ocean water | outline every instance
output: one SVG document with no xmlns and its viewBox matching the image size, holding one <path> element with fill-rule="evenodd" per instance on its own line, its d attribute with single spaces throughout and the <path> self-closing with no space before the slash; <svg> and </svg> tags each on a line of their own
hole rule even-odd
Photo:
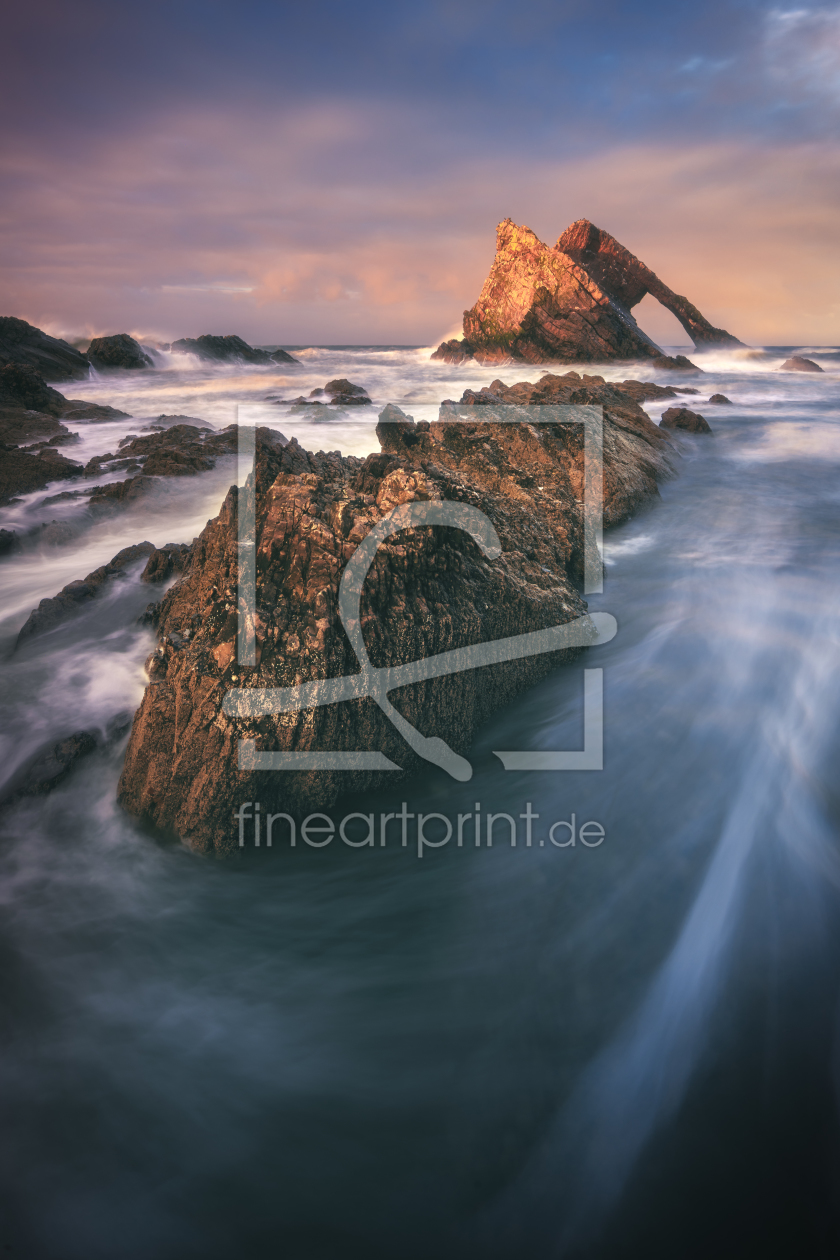
<svg viewBox="0 0 840 1260">
<path fill-rule="evenodd" d="M 189 542 L 217 510 L 235 472 L 231 459 L 204 476 L 167 482 L 128 513 L 90 524 L 79 501 L 43 505 L 65 482 L 0 510 L 0 526 L 27 533 L 26 550 L 1 559 L 0 762 L 3 785 L 44 744 L 81 728 L 101 732 L 103 745 L 50 797 L 22 801 L 0 812 L 0 874 L 3 1029 L 0 1245 L 34 1260 L 224 1260 L 228 1257 L 505 1260 L 835 1256 L 840 1248 L 837 1214 L 840 956 L 838 580 L 840 576 L 840 350 L 802 348 L 826 368 L 818 377 L 776 371 L 793 348 L 702 355 L 697 405 L 716 435 L 681 439 L 680 473 L 654 502 L 605 538 L 605 588 L 589 604 L 618 618 L 619 634 L 496 715 L 473 744 L 474 779 L 459 784 L 435 769 L 332 812 L 470 815 L 463 845 L 403 846 L 393 822 L 385 847 L 250 845 L 232 862 L 209 861 L 140 828 L 114 804 L 125 740 L 108 736 L 141 699 L 153 636 L 137 619 L 159 590 L 139 583 L 139 566 L 72 621 L 14 651 L 15 636 L 32 607 L 134 541 Z M 218 427 L 257 415 L 306 445 L 361 454 L 375 448 L 375 410 L 309 426 L 266 398 L 297 396 L 342 375 L 414 413 L 491 381 L 535 379 L 535 370 L 431 364 L 427 349 L 306 349 L 293 369 L 207 368 L 164 357 L 155 373 L 103 375 L 70 391 L 132 413 L 118 424 L 78 426 L 85 459 L 167 412 L 195 416 Z M 493 749 L 581 747 L 583 666 L 604 669 L 604 771 L 504 773 Z M 492 847 L 471 843 L 476 806 L 517 820 L 516 848 L 501 820 Z M 67 526 L 63 542 L 48 543 L 35 527 L 55 520 Z M 589 848 L 578 838 L 582 823 L 599 823 L 604 841 Z M 595 369 L 612 379 L 652 376 L 624 366 Z M 538 815 L 529 847 L 519 816 Z M 728 408 L 701 404 L 716 391 L 733 400 Z"/>
</svg>

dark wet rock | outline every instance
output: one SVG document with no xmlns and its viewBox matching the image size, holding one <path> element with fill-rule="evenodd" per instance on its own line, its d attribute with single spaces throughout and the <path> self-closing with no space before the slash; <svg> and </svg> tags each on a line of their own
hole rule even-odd
<svg viewBox="0 0 840 1260">
<path fill-rule="evenodd" d="M 712 430 L 705 418 L 685 407 L 671 407 L 664 412 L 660 421 L 660 426 L 667 429 L 680 430 L 697 434 L 711 434 Z"/>
<path fill-rule="evenodd" d="M 35 367 L 27 363 L 7 362 L 0 369 L 0 408 L 20 408 L 26 410 L 55 415 L 60 414 L 61 408 L 66 404 L 66 400 L 58 391 L 47 385 L 43 377 Z"/>
<path fill-rule="evenodd" d="M 7 805 L 22 798 L 46 795 L 64 782 L 78 763 L 97 749 L 100 742 L 98 734 L 90 731 L 78 731 L 56 742 L 51 742 L 43 746 L 19 769 L 4 790 L 0 804 Z"/>
<path fill-rule="evenodd" d="M 0 364 L 11 363 L 32 366 L 45 381 L 58 381 L 72 379 L 88 379 L 90 371 L 90 365 L 84 356 L 66 342 L 48 335 L 41 330 L 18 318 L 8 316 L 0 318 Z"/>
<path fill-rule="evenodd" d="M 703 371 L 683 355 L 669 356 L 663 355 L 656 355 L 651 362 L 651 366 L 664 371 L 685 371 L 700 372 Z"/>
<path fill-rule="evenodd" d="M 281 350 L 271 352 L 249 346 L 245 341 L 236 335 L 218 336 L 206 334 L 194 339 L 190 338 L 183 338 L 171 343 L 171 352 L 178 354 L 192 354 L 205 361 L 226 362 L 244 362 L 264 364 L 273 363 L 298 363 L 292 356 Z"/>
<path fill-rule="evenodd" d="M 784 362 L 779 370 L 786 371 L 792 371 L 814 373 L 823 373 L 823 368 L 812 360 L 801 356 L 793 356 Z"/>
<path fill-rule="evenodd" d="M 183 573 L 188 563 L 191 550 L 189 544 L 169 543 L 160 548 L 156 548 L 150 555 L 146 565 L 141 575 L 141 581 L 149 583 L 156 583 L 165 581 L 175 574 Z"/>
<path fill-rule="evenodd" d="M 716 393 L 709 398 L 708 403 L 718 405 L 731 405 L 731 399 L 720 393 Z"/>
<path fill-rule="evenodd" d="M 155 549 L 152 543 L 145 541 L 121 550 L 111 561 L 88 574 L 86 578 L 72 582 L 63 588 L 55 597 L 42 599 L 37 609 L 32 611 L 20 631 L 17 640 L 17 646 L 33 637 L 53 629 L 82 606 L 94 598 L 107 583 L 124 577 L 127 568 L 152 554 Z"/>
<path fill-rule="evenodd" d="M 116 509 L 147 495 L 155 484 L 154 478 L 192 476 L 213 468 L 218 457 L 236 454 L 238 447 L 238 428 L 235 424 L 219 431 L 194 425 L 176 424 L 167 429 L 128 436 L 121 440 L 117 456 L 111 452 L 92 458 L 84 469 L 87 476 L 96 476 L 114 471 L 138 471 L 138 476 L 94 488 L 90 498 L 90 508 L 96 515 Z M 260 439 L 270 447 L 280 449 L 286 444 L 286 438 L 277 430 L 258 428 Z"/>
<path fill-rule="evenodd" d="M 345 406 L 360 405 L 364 406 L 372 405 L 366 390 L 344 378 L 340 378 L 328 382 L 325 386 L 323 392 L 329 396 L 331 405 Z"/>
<path fill-rule="evenodd" d="M 254 502 L 257 527 L 256 666 L 240 666 L 236 660 L 239 492 L 234 487 L 194 545 L 186 572 L 148 615 L 160 632 L 159 647 L 148 661 L 149 685 L 134 721 L 118 796 L 129 813 L 176 832 L 198 850 L 224 852 L 237 845 L 234 811 L 244 799 L 278 802 L 292 815 L 326 807 L 346 790 L 375 790 L 385 779 L 377 772 L 251 772 L 237 769 L 239 738 L 253 738 L 261 750 L 378 750 L 409 772 L 420 762 L 372 700 L 350 701 L 295 715 L 230 719 L 221 706 L 230 687 L 283 687 L 310 680 L 358 673 L 359 664 L 337 615 L 337 595 L 343 568 L 369 530 L 398 504 L 431 500 L 472 504 L 490 517 L 502 540 L 502 555 L 491 563 L 461 530 L 425 527 L 406 531 L 381 545 L 365 585 L 360 613 L 367 649 L 374 666 L 412 662 L 453 648 L 565 623 L 586 609 L 578 588 L 583 568 L 583 441 L 579 426 L 531 422 L 526 405 L 582 395 L 604 400 L 605 502 L 607 523 L 620 521 L 657 492 L 657 477 L 672 473 L 673 444 L 633 400 L 599 379 L 571 376 L 509 387 L 497 380 L 488 391 L 494 399 L 442 408 L 438 422 L 419 424 L 395 406 L 382 411 L 378 430 L 384 449 L 366 459 L 306 451 L 294 440 L 273 448 L 258 438 Z M 393 697 L 401 712 L 427 736 L 437 735 L 461 753 L 489 714 L 577 653 L 572 649 L 405 686 Z M 524 406 L 521 424 L 494 424 L 493 406 L 505 395 Z"/>
<path fill-rule="evenodd" d="M 15 549 L 19 544 L 19 539 L 16 531 L 12 531 L 4 528 L 0 528 L 0 555 L 4 555 Z"/>
<path fill-rule="evenodd" d="M 148 455 L 142 467 L 145 476 L 192 476 L 210 469 L 214 467 L 215 461 L 206 455 L 197 453 L 187 453 L 177 450 L 155 451 Z"/>
<path fill-rule="evenodd" d="M 89 509 L 95 515 L 105 514 L 143 498 L 151 492 L 156 484 L 153 478 L 140 474 L 134 477 L 100 486 L 95 487 L 89 497 Z"/>
<path fill-rule="evenodd" d="M 4 444 L 0 449 L 0 504 L 8 503 L 17 496 L 45 488 L 51 481 L 71 478 L 82 474 L 82 465 L 68 459 L 52 446 L 45 447 L 35 454 Z"/>
<path fill-rule="evenodd" d="M 35 541 L 38 545 L 55 546 L 63 546 L 73 541 L 77 536 L 79 531 L 78 526 L 68 521 L 60 521 L 54 520 L 48 523 L 43 523 L 27 534 L 27 541 Z"/>
<path fill-rule="evenodd" d="M 88 348 L 86 356 L 91 364 L 98 369 L 127 369 L 132 370 L 145 369 L 153 366 L 153 360 L 142 348 L 138 342 L 127 333 L 122 333 L 93 339 Z"/>
<path fill-rule="evenodd" d="M 49 524 L 45 523 L 40 524 L 38 528 L 33 530 L 30 537 L 37 538 L 38 543 L 48 547 L 64 547 L 66 543 L 71 543 L 78 533 L 78 528 L 74 528 L 69 520 L 50 520 Z"/>
<path fill-rule="evenodd" d="M 162 414 L 144 428 L 143 432 L 169 429 L 181 425 L 188 425 L 200 429 L 212 430 L 212 426 L 200 419 L 184 415 L 172 414 Z M 132 437 L 138 435 L 126 435 Z"/>
<path fill-rule="evenodd" d="M 41 506 L 46 507 L 61 502 L 88 497 L 93 493 L 95 488 L 91 487 L 87 487 L 73 491 L 65 491 L 46 498 L 42 500 Z"/>
<path fill-rule="evenodd" d="M 438 360 L 457 365 L 472 361 L 474 357 L 474 347 L 464 339 L 451 339 L 440 344 L 431 356 L 431 360 Z"/>
<path fill-rule="evenodd" d="M 505 219 L 497 229 L 497 253 L 476 305 L 463 314 L 464 340 L 444 342 L 431 357 L 453 363 L 463 362 L 471 356 L 479 363 L 530 362 L 591 362 L 653 358 L 659 368 L 685 368 L 682 355 L 671 361 L 637 324 L 630 311 L 649 292 L 675 314 L 698 347 L 742 344 L 725 330 L 714 328 L 689 301 L 669 289 L 658 277 L 611 236 L 584 219 L 567 228 L 553 248 L 546 246 L 530 229 Z"/>
<path fill-rule="evenodd" d="M 60 413 L 63 418 L 71 421 L 106 422 L 129 417 L 129 414 L 119 409 L 106 405 L 91 403 L 81 400 L 67 400 Z"/>
<path fill-rule="evenodd" d="M 56 436 L 69 436 L 70 432 L 57 418 L 51 415 L 18 409 L 0 409 L 0 441 L 8 445 L 21 446 Z"/>
</svg>

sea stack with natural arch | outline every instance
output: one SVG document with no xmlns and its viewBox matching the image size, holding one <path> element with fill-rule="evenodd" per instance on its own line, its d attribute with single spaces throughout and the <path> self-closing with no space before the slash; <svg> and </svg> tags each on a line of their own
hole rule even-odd
<svg viewBox="0 0 840 1260">
<path fill-rule="evenodd" d="M 545 245 L 529 227 L 516 225 L 509 217 L 497 226 L 497 253 L 476 305 L 463 313 L 464 338 L 443 342 L 431 358 L 457 363 L 472 360 L 482 363 L 518 360 L 534 363 L 655 359 L 661 367 L 683 368 L 692 366 L 682 355 L 671 359 L 638 325 L 631 312 L 648 292 L 677 318 L 698 349 L 742 346 L 742 342 L 725 330 L 713 326 L 688 299 L 672 291 L 658 276 L 607 232 L 582 218 L 565 229 L 553 248 Z"/>
</svg>

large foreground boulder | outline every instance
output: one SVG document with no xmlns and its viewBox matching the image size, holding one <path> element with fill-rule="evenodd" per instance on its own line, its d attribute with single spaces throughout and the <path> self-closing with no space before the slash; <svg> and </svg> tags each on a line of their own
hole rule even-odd
<svg viewBox="0 0 840 1260">
<path fill-rule="evenodd" d="M 395 407 L 384 408 L 377 431 L 383 450 L 364 459 L 304 451 L 294 439 L 283 446 L 258 440 L 255 479 L 247 489 L 256 517 L 256 664 L 239 665 L 236 652 L 239 494 L 235 487 L 191 549 L 188 568 L 157 609 L 160 645 L 147 664 L 150 681 L 132 729 L 118 795 L 124 808 L 203 851 L 227 852 L 238 845 L 236 810 L 248 800 L 300 817 L 328 807 L 345 791 L 374 790 L 385 781 L 382 771 L 325 769 L 276 772 L 239 767 L 239 740 L 253 740 L 259 750 L 377 752 L 408 772 L 422 761 L 372 699 L 362 698 L 286 714 L 230 717 L 223 706 L 230 689 L 275 688 L 358 673 L 360 664 L 339 616 L 338 591 L 344 567 L 373 527 L 399 503 L 459 503 L 481 510 L 498 531 L 502 554 L 490 560 L 462 529 L 425 526 L 404 530 L 380 545 L 362 592 L 359 621 L 373 666 L 408 664 L 447 651 L 563 624 L 582 615 L 584 449 L 580 425 L 540 422 L 546 413 L 529 411 L 530 402 L 600 401 L 604 407 L 605 520 L 618 521 L 657 492 L 657 478 L 670 473 L 672 443 L 631 397 L 593 377 L 509 387 L 498 381 L 492 394 L 442 406 L 439 421 L 418 423 Z M 425 736 L 445 740 L 460 756 L 489 714 L 576 653 L 569 648 L 408 684 L 391 695 L 395 708 Z M 521 423 L 503 424 L 495 410 L 500 401 L 521 405 Z"/>
<path fill-rule="evenodd" d="M 178 354 L 192 354 L 205 361 L 226 362 L 245 362 L 262 364 L 277 363 L 298 363 L 293 357 L 283 350 L 267 351 L 249 346 L 245 341 L 236 335 L 218 336 L 206 334 L 194 339 L 186 337 L 171 343 L 171 352 Z"/>
<path fill-rule="evenodd" d="M 153 360 L 142 348 L 138 342 L 127 333 L 122 333 L 93 339 L 88 348 L 86 357 L 96 369 L 120 369 L 137 370 L 153 367 Z"/>
<path fill-rule="evenodd" d="M 86 358 L 77 350 L 64 341 L 50 336 L 39 329 L 16 317 L 0 317 L 0 364 L 12 363 L 28 365 L 35 368 L 45 381 L 53 381 L 88 378 L 90 366 Z"/>
<path fill-rule="evenodd" d="M 444 342 L 431 357 L 455 364 L 473 358 L 484 363 L 518 360 L 537 363 L 653 359 L 661 366 L 684 366 L 689 362 L 672 362 L 637 324 L 630 311 L 649 292 L 678 318 L 698 348 L 742 345 L 733 335 L 710 324 L 687 299 L 676 294 L 614 238 L 586 220 L 579 220 L 563 233 L 553 248 L 547 246 L 528 228 L 506 219 L 497 228 L 497 253 L 475 307 L 463 313 L 464 340 Z"/>
</svg>

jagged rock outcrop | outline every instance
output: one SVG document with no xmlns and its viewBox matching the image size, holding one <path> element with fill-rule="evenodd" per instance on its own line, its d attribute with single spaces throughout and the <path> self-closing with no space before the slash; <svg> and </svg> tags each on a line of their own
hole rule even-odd
<svg viewBox="0 0 840 1260">
<path fill-rule="evenodd" d="M 456 364 L 474 358 L 482 363 L 521 360 L 528 362 L 601 362 L 611 360 L 660 359 L 658 366 L 683 366 L 689 362 L 676 364 L 642 331 L 631 314 L 632 308 L 649 292 L 676 315 L 699 349 L 715 345 L 741 346 L 740 342 L 724 330 L 714 328 L 688 300 L 674 293 L 649 269 L 607 233 L 583 219 L 568 227 L 551 249 L 528 228 L 506 219 L 497 228 L 497 253 L 475 307 L 463 314 L 464 341 L 445 341 L 431 357 Z"/>
<path fill-rule="evenodd" d="M 359 663 L 338 616 L 337 596 L 342 570 L 370 529 L 397 505 L 419 501 L 455 502 L 477 507 L 491 519 L 502 542 L 502 555 L 490 562 L 467 534 L 457 529 L 424 527 L 403 531 L 381 545 L 364 586 L 360 620 L 372 665 L 409 663 L 451 649 L 565 623 L 586 609 L 578 589 L 583 566 L 583 440 L 579 426 L 529 423 L 525 405 L 522 424 L 495 424 L 493 408 L 508 388 L 498 381 L 490 394 L 443 406 L 439 422 L 417 424 L 394 406 L 383 409 L 377 431 L 383 450 L 365 459 L 304 451 L 294 439 L 284 446 L 258 440 L 255 483 L 242 494 L 253 494 L 256 519 L 256 666 L 241 666 L 236 658 L 239 495 L 235 488 L 191 549 L 188 569 L 155 610 L 161 644 L 147 663 L 150 682 L 135 718 L 119 788 L 119 800 L 130 813 L 178 835 L 198 850 L 226 852 L 238 844 L 234 813 L 243 801 L 257 801 L 299 816 L 328 806 L 346 790 L 375 788 L 384 778 L 376 771 L 240 771 L 237 746 L 243 736 L 270 750 L 376 750 L 410 772 L 420 761 L 372 699 L 360 699 L 278 716 L 228 718 L 222 708 L 231 687 L 280 687 L 359 672 Z M 670 473 L 672 443 L 632 398 L 598 379 L 574 376 L 514 387 L 508 395 L 519 403 L 599 399 L 605 403 L 605 518 L 615 523 L 656 492 L 656 478 Z M 488 714 L 573 654 L 569 649 L 412 684 L 391 695 L 396 708 L 427 736 L 437 736 L 462 753 Z"/>
<path fill-rule="evenodd" d="M 793 356 L 784 362 L 781 366 L 780 370 L 785 371 L 794 371 L 812 373 L 823 373 L 822 367 L 812 360 L 801 356 Z"/>
<path fill-rule="evenodd" d="M 148 583 L 160 583 L 166 581 L 173 575 L 182 573 L 187 565 L 190 553 L 190 546 L 182 543 L 168 543 L 152 552 L 141 575 L 141 581 Z"/>
<path fill-rule="evenodd" d="M 138 370 L 153 367 L 153 360 L 142 348 L 138 342 L 127 333 L 122 333 L 93 339 L 88 348 L 85 356 L 96 369 L 119 369 Z"/>
<path fill-rule="evenodd" d="M 195 338 L 183 338 L 171 343 L 171 352 L 178 354 L 191 354 L 207 361 L 236 361 L 265 364 L 274 363 L 296 363 L 300 362 L 283 350 L 267 351 L 249 346 L 245 341 L 236 335 L 218 336 L 206 334 Z"/>
<path fill-rule="evenodd" d="M 35 368 L 45 381 L 58 381 L 72 379 L 88 379 L 90 366 L 83 355 L 63 340 L 52 337 L 21 319 L 7 316 L 0 318 L 0 364 L 13 363 L 28 365 Z"/>
<path fill-rule="evenodd" d="M 42 599 L 37 609 L 32 611 L 18 634 L 17 646 L 34 637 L 53 629 L 89 601 L 95 598 L 102 588 L 111 581 L 124 577 L 126 568 L 153 554 L 156 549 L 151 542 L 146 541 L 123 549 L 106 564 L 96 569 L 81 580 L 73 581 L 63 588 L 55 597 Z"/>
<path fill-rule="evenodd" d="M 696 434 L 712 434 L 712 429 L 703 416 L 685 407 L 673 407 L 666 410 L 663 414 L 660 421 L 660 427 L 673 430 L 680 430 Z"/>
</svg>

